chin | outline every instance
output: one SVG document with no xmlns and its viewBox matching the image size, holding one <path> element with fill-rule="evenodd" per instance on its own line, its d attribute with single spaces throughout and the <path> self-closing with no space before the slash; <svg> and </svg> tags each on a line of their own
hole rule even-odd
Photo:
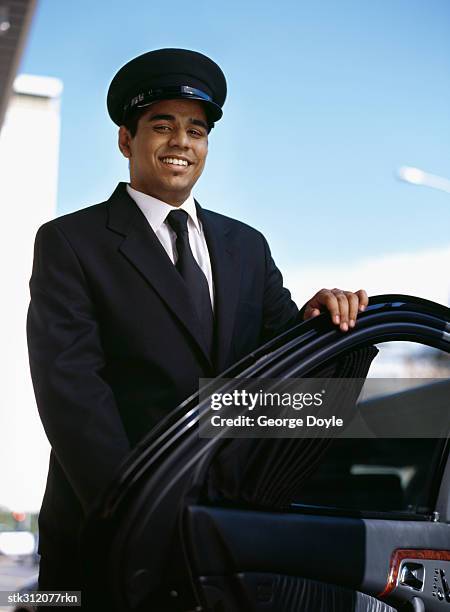
<svg viewBox="0 0 450 612">
<path fill-rule="evenodd" d="M 173 181 L 168 184 L 167 187 L 168 190 L 173 190 L 174 192 L 185 191 L 190 191 L 192 187 L 192 183 L 182 183 L 177 181 Z"/>
</svg>

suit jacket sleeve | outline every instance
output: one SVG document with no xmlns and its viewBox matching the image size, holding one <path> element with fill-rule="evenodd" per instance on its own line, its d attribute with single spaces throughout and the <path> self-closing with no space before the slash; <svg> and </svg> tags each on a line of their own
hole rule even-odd
<svg viewBox="0 0 450 612">
<path fill-rule="evenodd" d="M 265 238 L 263 236 L 266 262 L 266 276 L 264 292 L 263 313 L 263 341 L 265 342 L 303 321 L 303 315 L 306 304 L 300 311 L 292 299 L 289 290 L 283 286 L 283 278 L 272 257 L 269 246 Z"/>
<path fill-rule="evenodd" d="M 27 333 L 31 373 L 39 412 L 47 436 L 59 462 L 86 512 L 98 494 L 114 476 L 123 460 L 129 452 L 130 447 L 111 388 L 102 378 L 104 359 L 94 307 L 80 262 L 62 231 L 53 221 L 41 227 L 36 235 L 33 269 L 30 285 L 31 298 L 27 321 Z"/>
</svg>

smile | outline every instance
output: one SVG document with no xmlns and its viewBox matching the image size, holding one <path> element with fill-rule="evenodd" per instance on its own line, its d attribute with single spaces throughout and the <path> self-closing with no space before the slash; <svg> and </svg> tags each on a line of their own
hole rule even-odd
<svg viewBox="0 0 450 612">
<path fill-rule="evenodd" d="M 187 160 L 179 158 L 173 157 L 165 157 L 160 159 L 162 162 L 168 165 L 174 165 L 188 167 L 190 164 Z"/>
</svg>

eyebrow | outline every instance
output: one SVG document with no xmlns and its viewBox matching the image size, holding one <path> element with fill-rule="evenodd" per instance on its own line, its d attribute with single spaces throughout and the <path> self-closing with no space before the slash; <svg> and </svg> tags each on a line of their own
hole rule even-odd
<svg viewBox="0 0 450 612">
<path fill-rule="evenodd" d="M 161 120 L 174 121 L 176 120 L 175 116 L 168 114 L 154 114 L 149 117 L 149 121 Z M 189 123 L 200 126 L 207 130 L 208 128 L 208 124 L 202 120 L 197 119 L 193 118 L 189 118 Z"/>
</svg>

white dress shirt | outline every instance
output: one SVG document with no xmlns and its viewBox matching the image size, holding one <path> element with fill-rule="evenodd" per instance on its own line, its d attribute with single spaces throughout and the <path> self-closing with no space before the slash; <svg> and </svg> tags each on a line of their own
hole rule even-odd
<svg viewBox="0 0 450 612">
<path fill-rule="evenodd" d="M 214 311 L 214 290 L 210 258 L 204 233 L 201 222 L 197 215 L 194 199 L 191 194 L 178 208 L 154 197 L 138 191 L 127 184 L 126 188 L 130 196 L 141 210 L 174 265 L 179 257 L 176 250 L 176 234 L 166 220 L 169 213 L 173 210 L 183 210 L 189 215 L 187 220 L 189 242 L 193 256 L 207 279 L 212 306 Z"/>
</svg>

